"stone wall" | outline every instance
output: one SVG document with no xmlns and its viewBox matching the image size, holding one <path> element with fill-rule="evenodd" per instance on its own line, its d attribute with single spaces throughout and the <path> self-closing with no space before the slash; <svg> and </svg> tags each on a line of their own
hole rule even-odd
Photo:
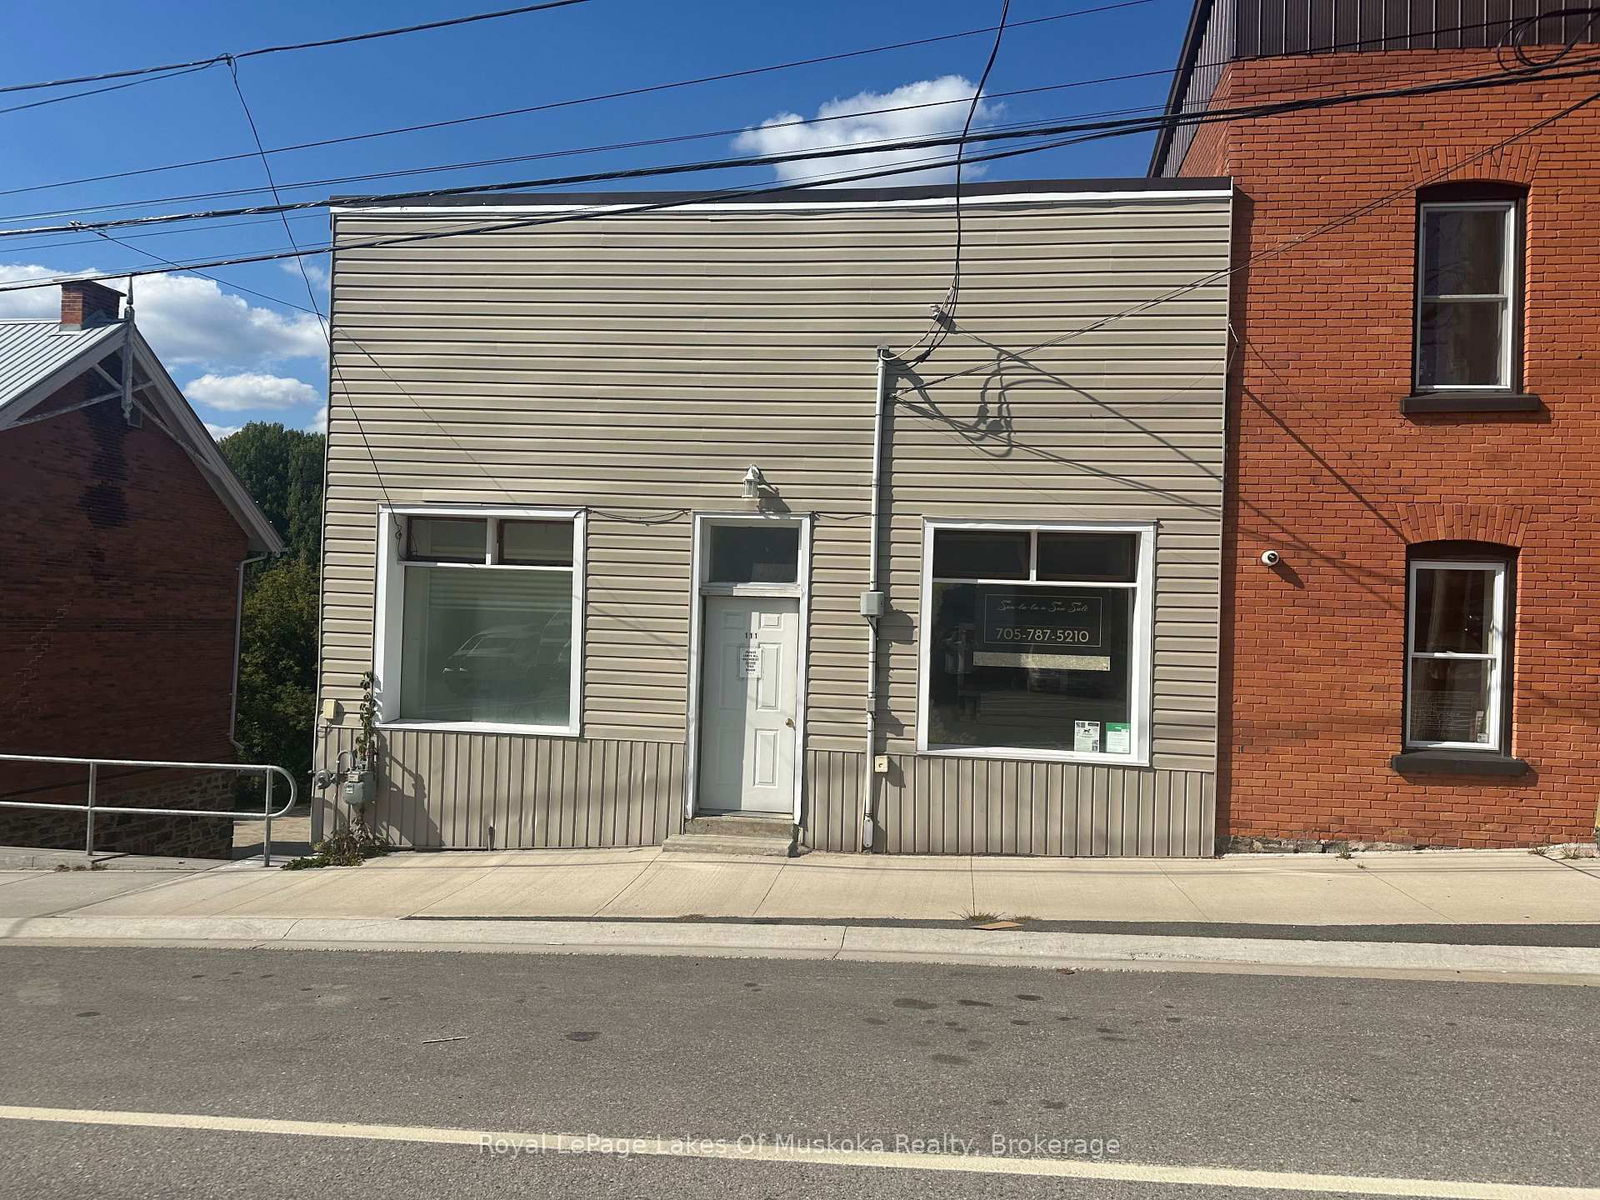
<svg viewBox="0 0 1600 1200">
<path fill-rule="evenodd" d="M 95 848 L 97 852 L 224 859 L 231 857 L 233 823 L 227 819 L 100 813 L 95 818 Z M 241 807 L 235 798 L 235 776 L 226 772 L 142 772 L 109 779 L 97 788 L 96 803 L 122 806 L 228 810 Z M 78 812 L 55 814 L 38 810 L 0 809 L 0 845 L 79 850 L 85 846 L 85 814 Z M 85 803 L 86 787 L 81 785 L 0 797 L 34 802 Z"/>
</svg>

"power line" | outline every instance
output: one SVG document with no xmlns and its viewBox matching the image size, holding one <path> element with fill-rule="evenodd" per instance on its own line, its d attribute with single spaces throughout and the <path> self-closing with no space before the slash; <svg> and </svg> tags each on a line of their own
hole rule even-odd
<svg viewBox="0 0 1600 1200">
<path fill-rule="evenodd" d="M 942 343 L 950 322 L 954 321 L 959 298 L 963 242 L 963 228 L 961 198 L 965 147 L 985 88 L 997 58 L 1005 31 L 1009 14 L 1010 0 L 1002 0 L 996 32 L 986 61 L 975 87 L 956 148 L 955 172 L 952 191 L 954 227 L 951 282 L 943 305 L 936 308 L 933 321 L 919 342 L 926 339 L 928 344 L 913 360 L 913 364 L 922 362 L 937 350 Z"/>
<path fill-rule="evenodd" d="M 13 113 L 37 108 L 74 99 L 82 98 L 175 78 L 207 69 L 209 64 L 171 71 L 163 74 L 144 77 L 110 85 L 0 108 L 0 115 Z"/>
<path fill-rule="evenodd" d="M 724 129 L 521 155 L 283 183 L 278 186 L 282 191 L 320 189 L 335 185 L 377 179 L 425 175 L 484 167 L 571 157 L 734 136 L 748 131 L 751 127 L 743 126 Z M 126 201 L 61 209 L 0 215 L 0 221 L 70 215 L 185 201 L 258 194 L 269 190 L 263 187 L 242 187 L 202 193 L 192 193 L 139 201 Z M 760 130 L 791 128 L 927 108 L 950 107 L 963 103 L 959 100 L 937 100 L 858 111 L 817 118 L 797 118 L 791 121 L 764 123 Z M 1075 119 L 1161 111 L 1162 105 L 1144 105 L 1077 114 Z M 985 99 L 999 99 L 1021 94 L 1054 90 L 1057 85 L 995 94 Z M 850 143 L 863 151 L 896 139 L 887 138 L 872 142 Z M 1022 128 L 1030 123 L 1020 121 L 994 125 L 989 128 Z"/>
<path fill-rule="evenodd" d="M 581 4 L 590 0 L 545 0 L 540 3 L 410 25 L 310 41 L 261 47 L 181 62 L 147 66 L 44 81 L 0 86 L 0 94 L 35 90 L 197 69 L 227 62 L 267 55 L 329 47 L 435 30 Z"/>
<path fill-rule="evenodd" d="M 986 154 L 970 161 L 985 162 L 1159 128 L 1165 123 L 1201 124 L 1257 118 L 1371 100 L 1567 78 L 1592 77 L 1600 73 L 1600 68 L 1565 72 L 1491 76 L 1439 81 L 1427 85 L 1190 114 L 1175 114 L 1127 123 L 1108 122 L 990 135 L 974 135 L 973 141 L 987 136 L 1039 138 L 1062 129 L 1090 131 L 1036 145 Z M 668 194 L 660 200 L 623 207 L 604 207 L 550 217 L 530 217 L 439 231 L 383 237 L 339 246 L 344 250 L 375 248 L 480 233 L 488 233 L 609 216 L 641 214 L 727 198 L 790 192 L 819 185 L 788 182 L 753 188 L 724 188 L 696 194 Z M 278 260 L 329 252 L 335 247 L 331 244 L 308 250 L 259 253 L 178 264 L 178 269 L 188 270 Z M 52 286 L 70 280 L 130 278 L 155 271 L 125 271 L 73 275 L 0 285 L 0 293 Z M 831 178 L 828 183 L 856 182 L 927 169 L 923 166 L 900 165 Z M 698 168 L 693 167 L 643 168 L 630 172 L 612 173 L 606 177 L 647 175 Z M 950 139 L 924 139 L 902 144 L 907 148 L 950 143 Z M 837 156 L 839 151 L 822 151 L 788 157 L 811 159 Z M 479 193 L 499 188 L 454 189 Z M 89 224 L 71 228 L 94 229 Z"/>
<path fill-rule="evenodd" d="M 748 131 L 748 124 L 737 127 L 517 155 L 279 183 L 280 191 L 318 189 L 367 180 L 408 177 L 665 145 L 732 136 Z M 194 200 L 204 200 L 266 192 L 263 187 L 243 187 L 173 195 L 137 201 L 127 201 L 0 215 L 0 221 L 66 216 Z M 761 129 L 782 129 L 953 105 L 961 102 L 938 100 L 762 124 Z M 992 101 L 1172 73 L 1168 70 L 1156 70 L 984 93 L 983 100 Z M 1164 111 L 1165 103 L 1077 113 L 1075 119 Z M 1279 96 L 1324 91 L 1322 85 L 1310 84 L 1303 87 L 1277 90 Z M 66 185 L 48 184 L 0 191 L 0 196 Z M 992 128 L 1019 128 L 1027 122 L 1014 122 Z"/>
<path fill-rule="evenodd" d="M 1324 224 L 1251 256 L 1242 262 L 1211 272 L 1197 280 L 1083 327 L 1016 351 L 1006 351 L 1006 357 L 1020 360 L 1022 356 L 1065 343 L 1223 280 L 1259 262 L 1286 252 L 1314 238 L 1337 229 L 1401 198 L 1413 196 L 1417 190 L 1447 177 L 1456 171 L 1513 143 L 1572 115 L 1600 99 L 1600 91 L 1596 91 L 1514 133 L 1447 166 L 1411 182 Z M 991 368 L 988 363 L 919 381 L 918 388 L 925 389 Z"/>
<path fill-rule="evenodd" d="M 715 74 L 509 109 L 287 145 L 267 150 L 269 156 L 528 114 L 718 82 L 957 40 L 994 32 L 994 26 L 975 29 Z M 110 173 L 45 184 L 0 190 L 0 196 L 98 182 L 254 158 L 254 153 L 238 153 Z M 1094 7 L 1077 9 L 1009 24 L 1011 29 L 1038 25 L 1146 4 L 1154 0 L 1118 0 Z M 1108 82 L 1159 74 L 1172 74 L 1169 69 L 1056 86 L 1084 86 L 1088 83 Z"/>
<path fill-rule="evenodd" d="M 443 188 L 432 188 L 265 205 L 31 227 L 0 231 L 0 238 L 63 232 L 131 227 L 315 209 L 515 191 L 769 165 L 861 154 L 857 145 L 776 154 L 730 158 Z M 967 141 L 982 142 L 1093 133 L 1109 136 L 1158 130 L 1169 124 L 1203 124 L 1245 119 L 1385 99 L 1515 85 L 1527 82 L 1592 76 L 1595 69 L 1561 72 L 1497 73 L 1395 87 L 1186 113 L 1107 121 L 1056 123 L 973 133 L 964 138 L 950 135 L 901 140 L 878 145 L 876 151 L 931 148 Z"/>
</svg>

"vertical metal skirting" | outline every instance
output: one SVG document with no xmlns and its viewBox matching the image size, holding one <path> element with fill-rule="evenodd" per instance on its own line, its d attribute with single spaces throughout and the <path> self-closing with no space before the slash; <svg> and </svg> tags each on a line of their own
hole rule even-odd
<svg viewBox="0 0 1600 1200">
<path fill-rule="evenodd" d="M 402 848 L 553 848 L 657 844 L 681 826 L 683 745 L 639 740 L 591 739 L 583 740 L 391 730 L 382 734 L 379 787 L 372 817 L 375 830 Z M 322 743 L 320 766 L 332 767 L 341 751 L 352 749 L 354 729 L 332 729 Z M 334 789 L 317 798 L 329 831 L 350 820 Z"/>
<path fill-rule="evenodd" d="M 682 826 L 683 746 L 679 743 L 609 739 L 559 739 L 390 731 L 382 736 L 384 764 L 372 819 L 377 830 L 399 846 L 421 848 L 576 848 L 658 844 Z M 1062 856 L 1195 857 L 1213 854 L 1215 838 L 1215 776 L 1201 771 L 1135 770 L 1076 764 L 896 755 L 879 799 L 885 850 L 890 853 Z M 860 751 L 811 750 L 806 752 L 806 809 L 801 841 L 812 850 L 856 852 L 863 818 Z M 322 743 L 327 766 L 353 744 L 355 730 L 335 729 Z M 349 816 L 332 790 L 318 798 L 329 831 L 347 823 Z"/>
</svg>

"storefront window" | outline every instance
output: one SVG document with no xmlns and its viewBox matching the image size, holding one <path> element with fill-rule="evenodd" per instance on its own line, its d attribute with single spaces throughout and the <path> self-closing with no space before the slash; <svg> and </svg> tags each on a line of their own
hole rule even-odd
<svg viewBox="0 0 1600 1200">
<path fill-rule="evenodd" d="M 928 750 L 1022 750 L 1078 756 L 1134 758 L 1143 734 L 1137 673 L 1147 659 L 1146 635 L 1141 633 L 1141 539 L 1149 534 L 1137 531 L 935 528 L 931 529 L 932 578 L 925 604 L 924 743 Z"/>
<path fill-rule="evenodd" d="M 398 708 L 385 713 L 386 718 L 431 723 L 567 729 L 574 724 L 575 526 L 574 520 L 414 516 L 405 517 L 403 552 L 388 581 L 400 594 L 388 598 L 400 631 L 394 661 L 385 665 L 399 680 Z"/>
</svg>

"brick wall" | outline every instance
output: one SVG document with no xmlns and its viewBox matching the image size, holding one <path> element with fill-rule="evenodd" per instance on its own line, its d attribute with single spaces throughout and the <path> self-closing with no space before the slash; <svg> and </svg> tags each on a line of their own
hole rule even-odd
<svg viewBox="0 0 1600 1200">
<path fill-rule="evenodd" d="M 1221 828 L 1236 838 L 1341 839 L 1468 846 L 1512 846 L 1591 837 L 1600 776 L 1595 740 L 1600 698 L 1600 248 L 1592 208 L 1600 173 L 1600 103 L 1458 169 L 1452 165 L 1593 91 L 1592 78 L 1346 106 L 1220 127 L 1199 137 L 1184 172 L 1233 175 L 1241 195 L 1235 286 L 1234 457 L 1229 501 L 1226 654 L 1232 681 Z M 1410 390 L 1415 185 L 1468 178 L 1528 186 L 1525 384 L 1547 407 L 1539 414 L 1403 417 L 1399 402 Z M 1522 778 L 1401 777 L 1388 761 L 1400 749 L 1406 547 L 1435 538 L 1483 538 L 1518 546 L 1512 752 L 1534 768 Z M 1216 105 L 1493 72 L 1493 51 L 1441 51 L 1267 59 L 1231 65 L 1216 95 Z M 1396 191 L 1403 194 L 1337 229 L 1294 241 Z M 1268 547 L 1284 554 L 1277 571 L 1258 562 Z"/>
<path fill-rule="evenodd" d="M 130 429 L 115 400 L 0 433 L 0 681 L 0 749 L 5 752 L 227 762 L 236 756 L 229 739 L 238 563 L 247 554 L 246 537 L 186 453 L 151 421 Z M 0 796 L 65 783 L 77 773 L 0 763 Z M 51 407 L 65 407 L 86 394 L 76 383 L 52 398 Z M 195 854 L 185 833 L 173 843 Z M 18 828 L 8 817 L 5 836 L 17 836 Z M 54 818 L 36 818 L 44 834 Z"/>
</svg>

